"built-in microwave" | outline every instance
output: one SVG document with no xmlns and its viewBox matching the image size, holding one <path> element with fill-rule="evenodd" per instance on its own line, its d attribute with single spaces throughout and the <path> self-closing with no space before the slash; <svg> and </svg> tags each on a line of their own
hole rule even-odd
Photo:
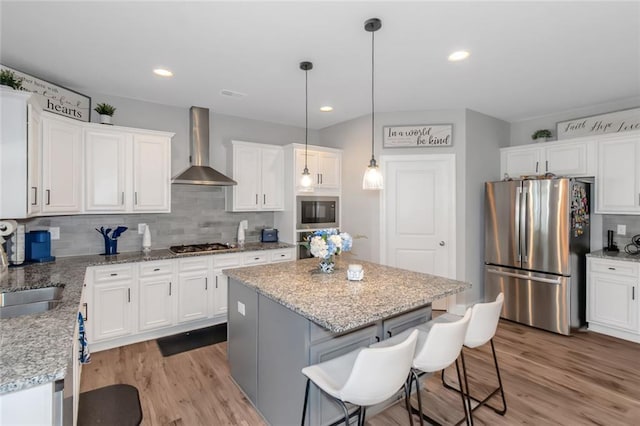
<svg viewBox="0 0 640 426">
<path fill-rule="evenodd" d="M 298 230 L 327 228 L 339 228 L 339 198 L 327 196 L 297 196 L 297 218 L 296 227 Z"/>
</svg>

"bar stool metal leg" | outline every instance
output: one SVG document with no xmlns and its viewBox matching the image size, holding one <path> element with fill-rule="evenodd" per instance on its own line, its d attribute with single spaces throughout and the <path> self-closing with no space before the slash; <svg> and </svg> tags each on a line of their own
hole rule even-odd
<svg viewBox="0 0 640 426">
<path fill-rule="evenodd" d="M 307 379 L 306 384 L 304 401 L 303 406 L 303 411 L 302 415 L 301 426 L 305 426 L 306 411 L 307 407 L 309 393 L 310 385 L 310 379 Z"/>
</svg>

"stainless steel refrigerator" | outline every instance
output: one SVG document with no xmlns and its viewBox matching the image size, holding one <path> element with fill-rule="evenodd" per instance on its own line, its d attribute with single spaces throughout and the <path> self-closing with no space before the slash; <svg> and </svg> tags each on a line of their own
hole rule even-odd
<svg viewBox="0 0 640 426">
<path fill-rule="evenodd" d="M 584 324 L 586 305 L 586 263 L 585 254 L 589 252 L 589 202 L 590 184 L 567 178 L 554 179 L 522 180 L 491 182 L 485 183 L 485 300 L 493 300 L 502 291 L 505 297 L 501 316 L 507 319 L 565 335 Z"/>
</svg>

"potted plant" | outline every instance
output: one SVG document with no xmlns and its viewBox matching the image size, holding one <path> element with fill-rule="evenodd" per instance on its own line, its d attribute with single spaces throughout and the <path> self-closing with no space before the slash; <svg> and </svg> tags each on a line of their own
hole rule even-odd
<svg viewBox="0 0 640 426">
<path fill-rule="evenodd" d="M 532 136 L 532 140 L 539 142 L 545 142 L 551 137 L 551 133 L 549 130 L 545 129 L 540 129 L 542 130 L 537 130 Z"/>
<path fill-rule="evenodd" d="M 0 85 L 7 86 L 19 91 L 22 87 L 22 79 L 15 76 L 14 72 L 4 69 L 0 71 Z"/>
<path fill-rule="evenodd" d="M 111 105 L 104 103 L 98 103 L 94 110 L 96 112 L 100 115 L 100 122 L 103 124 L 107 124 L 112 125 L 111 118 L 116 110 L 116 108 Z"/>
</svg>

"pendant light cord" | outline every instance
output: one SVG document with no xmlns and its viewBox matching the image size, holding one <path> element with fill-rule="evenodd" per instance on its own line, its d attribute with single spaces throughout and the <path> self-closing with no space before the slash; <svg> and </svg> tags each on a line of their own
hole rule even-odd
<svg viewBox="0 0 640 426">
<path fill-rule="evenodd" d="M 374 47 L 374 43 L 375 31 L 371 31 L 372 37 L 371 60 L 372 65 L 371 66 L 371 103 L 372 109 L 371 130 L 371 134 L 372 156 L 371 161 L 373 166 L 375 164 L 374 147 L 374 122 L 375 118 L 374 97 L 374 54 L 375 52 Z"/>
<path fill-rule="evenodd" d="M 308 133 L 308 70 L 305 70 L 305 167 L 304 171 L 308 171 L 307 162 L 307 155 Z"/>
</svg>

